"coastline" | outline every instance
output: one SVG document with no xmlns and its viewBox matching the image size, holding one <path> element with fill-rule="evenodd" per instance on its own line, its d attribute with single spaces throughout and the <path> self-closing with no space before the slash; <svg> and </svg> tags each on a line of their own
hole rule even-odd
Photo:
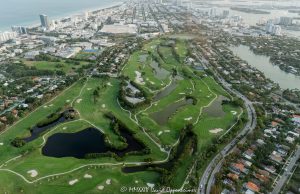
<svg viewBox="0 0 300 194">
<path fill-rule="evenodd" d="M 53 16 L 52 15 L 48 15 L 49 19 L 52 20 L 61 20 L 64 18 L 66 18 L 81 14 L 82 14 L 85 12 L 91 12 L 98 11 L 111 8 L 113 7 L 120 6 L 125 2 L 121 0 L 116 2 L 112 2 L 108 5 L 105 5 L 92 8 L 85 8 L 83 9 L 70 12 L 57 15 Z M 28 28 L 31 28 L 39 26 L 40 24 L 39 19 L 37 14 L 36 20 L 29 22 L 24 22 L 16 24 L 12 24 L 9 26 L 4 27 L 6 26 L 1 27 L 0 25 L 0 32 L 2 32 L 11 31 L 11 27 L 14 26 L 24 26 Z"/>
</svg>

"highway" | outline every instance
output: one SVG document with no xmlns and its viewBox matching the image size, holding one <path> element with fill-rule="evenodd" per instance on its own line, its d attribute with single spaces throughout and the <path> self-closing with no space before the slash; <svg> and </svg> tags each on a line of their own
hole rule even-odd
<svg viewBox="0 0 300 194">
<path fill-rule="evenodd" d="M 202 64 L 208 68 L 213 72 L 216 79 L 222 84 L 224 88 L 235 95 L 243 100 L 248 114 L 248 120 L 246 124 L 236 137 L 215 156 L 207 167 L 202 176 L 199 183 L 198 193 L 201 194 L 209 194 L 212 186 L 213 187 L 215 174 L 219 171 L 222 166 L 223 158 L 232 150 L 236 147 L 237 143 L 245 140 L 245 135 L 246 135 L 253 130 L 256 126 L 257 120 L 255 110 L 252 102 L 239 92 L 231 87 L 231 85 L 224 80 L 218 73 L 211 68 L 207 67 L 209 66 L 208 61 L 199 56 L 195 56 L 199 59 L 198 60 L 202 61 Z"/>
<path fill-rule="evenodd" d="M 297 162 L 300 157 L 300 146 L 298 146 L 297 149 L 291 157 L 289 158 L 288 159 L 284 167 L 284 172 L 279 178 L 279 180 L 275 180 L 275 184 L 276 184 L 274 188 L 273 189 L 272 194 L 279 194 L 282 188 L 286 182 L 290 175 L 291 177 L 293 170 L 293 169 Z"/>
</svg>

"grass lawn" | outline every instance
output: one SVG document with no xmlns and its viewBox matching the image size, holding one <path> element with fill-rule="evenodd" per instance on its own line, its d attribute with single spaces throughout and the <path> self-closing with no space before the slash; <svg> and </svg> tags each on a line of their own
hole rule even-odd
<svg viewBox="0 0 300 194">
<path fill-rule="evenodd" d="M 42 193 L 46 194 L 61 193 L 67 194 L 80 193 L 109 193 L 116 194 L 120 193 L 120 189 L 124 186 L 125 187 L 146 187 L 148 183 L 153 183 L 157 182 L 159 178 L 159 174 L 155 172 L 151 171 L 140 172 L 138 173 L 126 174 L 122 173 L 120 167 L 100 167 L 95 166 L 91 167 L 85 168 L 66 175 L 56 176 L 52 178 L 42 180 L 36 183 L 30 184 L 25 183 L 22 179 L 12 174 L 0 171 L 0 175 L 1 179 L 0 184 L 0 193 L 26 193 L 37 194 Z M 69 182 L 77 179 L 78 181 L 74 185 L 70 185 Z M 84 178 L 85 175 L 89 175 L 93 177 L 90 178 Z M 110 184 L 105 183 L 110 179 Z M 98 189 L 103 185 L 103 190 Z M 122 193 L 132 193 L 127 191 Z M 16 186 L 15 182 L 18 182 L 18 185 Z"/>
<path fill-rule="evenodd" d="M 82 51 L 80 52 L 74 57 L 75 59 L 88 60 L 92 57 L 95 56 L 97 56 L 98 52 L 97 54 L 97 51 L 93 52 L 86 52 Z"/>
<path fill-rule="evenodd" d="M 59 62 L 41 61 L 23 61 L 25 65 L 29 66 L 30 67 L 35 67 L 40 70 L 45 70 L 58 71 L 62 71 L 66 73 L 67 74 L 73 73 L 78 69 L 87 64 L 89 63 L 85 62 L 80 62 L 79 66 L 73 63 L 67 63 L 64 61 Z"/>
</svg>

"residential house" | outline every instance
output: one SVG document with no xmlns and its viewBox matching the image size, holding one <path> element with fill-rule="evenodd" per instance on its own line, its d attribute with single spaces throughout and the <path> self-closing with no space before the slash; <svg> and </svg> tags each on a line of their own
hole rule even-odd
<svg viewBox="0 0 300 194">
<path fill-rule="evenodd" d="M 251 149 L 249 149 L 243 153 L 243 155 L 246 159 L 251 160 L 252 160 L 252 159 L 254 156 L 254 151 Z"/>
<path fill-rule="evenodd" d="M 245 182 L 244 187 L 245 189 L 250 190 L 253 192 L 257 192 L 258 193 L 260 189 L 259 186 L 254 183 L 250 181 L 246 183 Z"/>
<path fill-rule="evenodd" d="M 283 159 L 281 155 L 276 151 L 273 151 L 270 156 L 269 156 L 271 160 L 277 163 L 282 163 Z"/>
</svg>

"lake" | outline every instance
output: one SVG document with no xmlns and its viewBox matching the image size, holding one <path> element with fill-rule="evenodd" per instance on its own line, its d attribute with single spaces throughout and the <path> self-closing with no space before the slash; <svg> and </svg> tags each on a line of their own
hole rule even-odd
<svg viewBox="0 0 300 194">
<path fill-rule="evenodd" d="M 169 105 L 162 110 L 157 112 L 151 113 L 150 117 L 159 125 L 166 125 L 171 116 L 179 109 L 185 106 L 193 104 L 193 99 L 187 98 L 189 99 L 184 99 L 173 103 Z"/>
<path fill-rule="evenodd" d="M 0 30 L 10 30 L 10 27 L 16 25 L 24 25 L 26 26 L 40 23 L 39 22 L 39 14 L 45 14 L 49 16 L 49 19 L 56 19 L 72 15 L 79 13 L 82 13 L 87 10 L 89 11 L 98 9 L 102 8 L 106 8 L 115 5 L 120 4 L 122 0 L 62 0 L 64 1 L 58 0 L 11 0 L 3 2 L 2 0 L 0 8 Z"/>
<path fill-rule="evenodd" d="M 104 135 L 97 129 L 93 128 L 88 128 L 81 131 L 74 133 L 56 133 L 52 135 L 48 138 L 46 143 L 42 150 L 42 154 L 46 156 L 59 158 L 66 157 L 74 157 L 80 159 L 85 158 L 86 154 L 93 153 L 101 153 L 112 152 L 116 154 L 121 157 L 130 152 L 141 151 L 146 147 L 134 138 L 133 135 L 128 132 L 121 129 L 120 132 L 122 137 L 125 138 L 128 145 L 125 149 L 119 150 L 106 146 L 104 139 Z"/>
<path fill-rule="evenodd" d="M 296 89 L 294 88 L 300 89 L 300 77 L 283 71 L 277 66 L 273 65 L 270 61 L 270 57 L 265 56 L 261 55 L 257 55 L 252 52 L 248 46 L 241 45 L 237 47 L 233 46 L 229 47 L 230 50 L 237 56 L 248 63 L 250 66 L 254 67 L 265 74 L 266 77 L 279 84 L 279 86 L 283 89 Z"/>
</svg>

